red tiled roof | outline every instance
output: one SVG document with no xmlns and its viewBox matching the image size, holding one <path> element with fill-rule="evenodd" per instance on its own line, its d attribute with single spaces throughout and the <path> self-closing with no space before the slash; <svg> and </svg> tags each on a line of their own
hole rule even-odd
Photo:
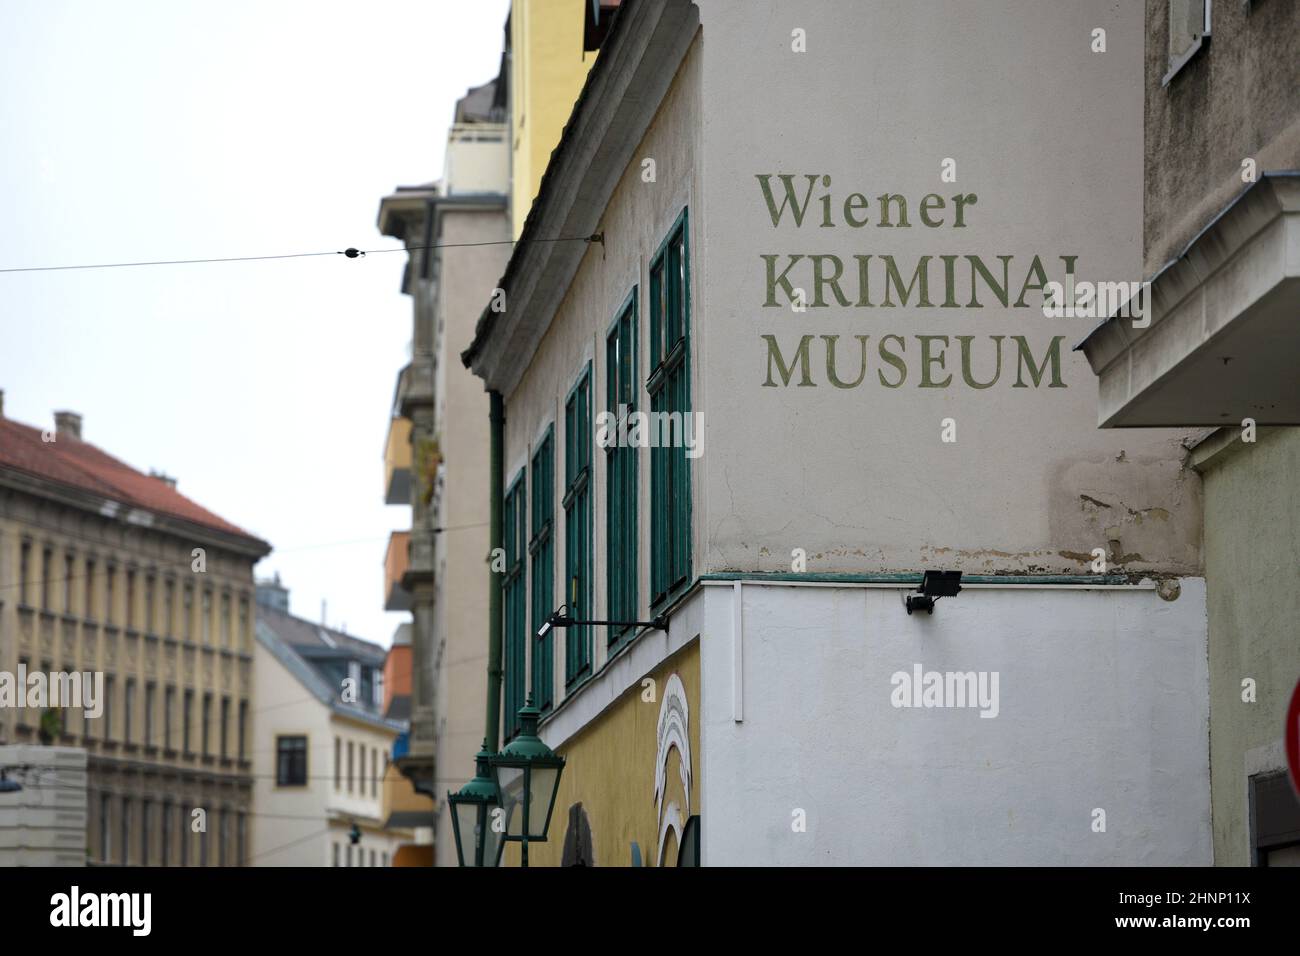
<svg viewBox="0 0 1300 956">
<path fill-rule="evenodd" d="M 42 430 L 0 417 L 0 468 L 11 469 L 42 479 L 76 488 L 139 508 L 189 521 L 208 528 L 256 540 L 254 536 L 200 506 L 178 492 L 163 480 L 143 474 L 89 443 L 61 433 L 53 443 L 42 441 Z"/>
</svg>

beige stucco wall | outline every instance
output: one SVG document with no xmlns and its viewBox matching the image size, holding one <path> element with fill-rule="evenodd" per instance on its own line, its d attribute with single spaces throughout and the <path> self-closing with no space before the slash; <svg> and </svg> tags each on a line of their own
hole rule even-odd
<svg viewBox="0 0 1300 956">
<path fill-rule="evenodd" d="M 445 792 L 458 790 L 473 775 L 485 728 L 489 538 L 488 397 L 481 382 L 460 361 L 460 352 L 470 344 L 478 318 L 504 270 L 510 245 L 442 248 L 436 315 L 436 420 L 443 460 L 433 524 L 446 529 L 435 538 L 435 586 L 433 637 L 436 789 L 441 806 Z M 447 209 L 439 214 L 442 244 L 504 241 L 511 235 L 505 206 L 476 211 Z M 456 865 L 450 815 L 440 812 L 435 835 L 435 860 L 438 865 Z"/>
<path fill-rule="evenodd" d="M 981 291 L 982 309 L 966 308 L 970 280 L 957 268 L 958 308 L 911 307 L 884 308 L 881 274 L 872 276 L 874 307 L 858 307 L 855 254 L 894 255 L 906 282 L 921 255 L 1012 255 L 1011 289 L 1018 294 L 1031 256 L 1040 255 L 1053 280 L 1064 277 L 1060 256 L 1077 256 L 1079 279 L 1129 282 L 1141 276 L 1143 23 L 1141 6 L 1089 0 L 1067 4 L 893 0 L 873 4 L 772 2 L 770 16 L 753 17 L 745 4 L 712 0 L 700 4 L 704 40 L 703 217 L 708 249 L 695 251 L 696 407 L 705 409 L 704 491 L 698 518 L 707 537 L 700 570 L 790 571 L 792 548 L 806 550 L 809 571 L 894 571 L 939 566 L 975 573 L 1088 573 L 1093 548 L 1107 550 L 1110 571 L 1194 574 L 1200 571 L 1199 480 L 1183 467 L 1182 433 L 1161 429 L 1109 434 L 1096 429 L 1096 381 L 1081 353 L 1070 351 L 1098 319 L 1044 317 L 1038 292 L 1025 308 L 1006 308 Z M 835 254 L 847 261 L 850 306 L 768 307 L 764 255 Z M 828 175 L 835 226 L 822 227 L 820 202 L 800 229 L 787 216 L 774 227 L 756 176 L 779 173 Z M 769 386 L 766 334 L 776 336 L 788 360 L 803 335 L 813 335 L 813 386 Z M 1038 360 L 1059 335 L 1062 386 L 1016 387 L 1015 335 L 1024 336 Z M 917 206 L 927 194 L 976 194 L 960 229 L 949 205 L 943 227 L 923 226 Z M 982 391 L 962 382 L 959 335 L 974 336 L 976 378 L 987 381 L 995 369 L 990 336 L 1005 335 L 1002 378 Z M 864 384 L 844 390 L 828 384 L 823 335 L 840 335 L 840 378 L 851 382 L 860 370 L 856 335 L 870 335 Z M 923 387 L 918 335 L 945 335 L 947 387 Z M 907 378 L 901 388 L 883 386 L 897 374 L 875 354 L 887 334 L 904 337 Z M 877 197 L 886 192 L 907 196 L 911 227 L 881 227 Z M 869 197 L 867 226 L 847 226 L 841 207 L 852 191 Z M 789 275 L 813 302 L 812 271 L 806 258 Z M 1106 53 L 1090 51 L 1093 28 L 1109 32 Z M 791 51 L 794 29 L 806 30 L 807 53 Z M 941 180 L 944 159 L 955 160 L 955 183 Z M 956 426 L 956 442 L 940 440 L 945 418 Z M 930 281 L 942 288 L 943 267 L 935 260 Z"/>
<path fill-rule="evenodd" d="M 1202 466 L 1205 489 L 1205 536 L 1211 708 L 1210 754 L 1215 862 L 1221 865 L 1246 865 L 1250 863 L 1247 795 L 1247 762 L 1251 751 L 1272 746 L 1283 738 L 1285 710 L 1300 673 L 1300 643 L 1296 638 L 1296 622 L 1300 620 L 1300 489 L 1295 481 L 1300 472 L 1300 428 L 1262 430 L 1255 445 L 1235 441 Z M 1243 681 L 1248 678 L 1256 682 L 1256 702 L 1243 701 Z"/>
<path fill-rule="evenodd" d="M 254 699 L 259 718 L 253 750 L 255 814 L 252 829 L 252 864 L 259 866 L 328 866 L 326 837 L 321 831 L 325 824 L 325 809 L 332 784 L 334 747 L 328 710 L 258 641 L 255 652 Z M 308 746 L 307 785 L 303 787 L 279 787 L 276 781 L 276 737 L 306 735 Z"/>
</svg>

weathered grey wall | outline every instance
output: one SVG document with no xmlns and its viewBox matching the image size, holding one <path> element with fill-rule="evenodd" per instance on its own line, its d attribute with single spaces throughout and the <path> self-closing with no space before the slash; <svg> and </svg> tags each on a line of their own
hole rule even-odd
<svg viewBox="0 0 1300 956">
<path fill-rule="evenodd" d="M 1254 157 L 1259 172 L 1300 168 L 1300 117 L 1296 110 L 1296 91 L 1300 89 L 1300 3 L 1269 1 L 1214 3 L 1211 42 L 1162 88 L 1161 81 L 1167 71 L 1168 3 L 1164 0 L 1147 0 L 1146 88 L 1145 253 L 1146 271 L 1149 275 L 1178 253 L 1246 184 L 1241 178 L 1243 158 Z"/>
<path fill-rule="evenodd" d="M 1261 432 L 1256 445 L 1235 441 L 1203 467 L 1205 490 L 1205 539 L 1212 731 L 1210 740 L 1215 862 L 1222 865 L 1248 865 L 1249 855 L 1246 754 L 1255 749 L 1267 747 L 1282 738 L 1287 704 L 1300 670 L 1300 641 L 1296 638 L 1300 615 L 1300 485 L 1300 428 Z M 1256 681 L 1256 702 L 1243 702 L 1243 679 Z"/>
<path fill-rule="evenodd" d="M 1005 308 L 982 293 L 985 308 L 882 308 L 880 286 L 872 292 L 877 307 L 822 307 L 766 307 L 765 254 L 852 254 L 894 255 L 907 280 L 920 255 L 1014 255 L 1013 295 L 1021 289 L 1019 270 L 1036 253 L 1052 269 L 1060 255 L 1076 255 L 1082 280 L 1137 280 L 1141 275 L 1142 8 L 1097 0 L 1057 5 L 1011 0 L 974 4 L 926 0 L 766 4 L 761 17 L 746 3 L 706 0 L 700 4 L 703 35 L 703 249 L 696 247 L 696 406 L 707 414 L 700 521 L 706 542 L 699 570 L 789 570 L 793 547 L 807 551 L 809 571 L 899 570 L 941 565 L 978 573 L 1086 573 L 1093 548 L 1107 549 L 1112 571 L 1197 573 L 1201 565 L 1199 480 L 1182 466 L 1181 433 L 1163 430 L 1103 434 L 1096 427 L 1096 382 L 1081 354 L 1069 350 L 1098 320 L 1091 318 L 1046 318 L 1039 307 Z M 781 173 L 830 175 L 835 227 L 821 227 L 819 204 L 799 229 L 787 217 L 775 227 L 755 176 Z M 983 391 L 962 383 L 957 335 L 972 335 L 975 349 L 991 348 L 989 335 L 1006 335 L 1002 377 Z M 1025 336 L 1037 358 L 1061 335 L 1061 387 L 1016 387 L 1014 335 Z M 803 335 L 812 335 L 812 387 L 768 385 L 766 333 L 777 337 L 788 360 Z M 963 228 L 922 226 L 916 207 L 928 195 L 977 194 Z M 917 334 L 949 335 L 947 388 L 922 388 Z M 860 366 L 854 335 L 870 335 L 866 379 L 846 390 L 828 384 L 822 335 L 840 335 L 840 379 L 853 380 Z M 876 344 L 890 332 L 906 338 L 907 380 L 901 388 L 884 387 L 877 374 L 897 375 L 876 357 Z M 888 191 L 908 197 L 911 227 L 879 227 L 876 197 Z M 871 200 L 865 228 L 845 226 L 841 206 L 855 190 Z M 992 353 L 977 352 L 974 373 L 987 380 L 995 367 Z M 791 274 L 813 299 L 806 260 Z M 1107 30 L 1107 52 L 1092 53 L 1092 30 Z M 957 443 L 940 442 L 944 418 L 955 419 Z M 956 159 L 956 183 L 939 179 L 944 158 Z M 794 29 L 806 30 L 807 53 L 792 52 Z M 965 303 L 969 279 L 957 285 Z"/>
</svg>

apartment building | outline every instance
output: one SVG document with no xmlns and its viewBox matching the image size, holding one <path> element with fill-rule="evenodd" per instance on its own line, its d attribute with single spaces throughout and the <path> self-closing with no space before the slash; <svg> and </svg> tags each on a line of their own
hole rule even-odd
<svg viewBox="0 0 1300 956">
<path fill-rule="evenodd" d="M 260 866 L 388 866 L 413 835 L 410 827 L 389 825 L 392 799 L 391 756 L 395 740 L 407 730 L 406 722 L 385 716 L 384 648 L 354 636 L 288 614 L 287 590 L 277 580 L 259 585 L 254 701 L 259 715 L 254 760 L 254 799 L 253 864 Z"/>
<path fill-rule="evenodd" d="M 488 401 L 481 385 L 455 358 L 471 339 L 475 321 L 508 256 L 510 235 L 506 199 L 509 157 L 503 106 L 496 81 L 472 89 L 459 101 L 448 133 L 442 181 L 424 186 L 400 189 L 381 202 L 378 226 L 382 233 L 402 240 L 410 252 L 402 290 L 413 298 L 412 358 L 398 378 L 386 450 L 386 503 L 411 507 L 411 529 L 393 532 L 386 562 L 386 609 L 410 611 L 410 739 L 397 765 L 438 808 L 434 858 L 439 865 L 455 865 L 449 818 L 442 811 L 443 793 L 459 788 L 474 772 L 474 755 L 482 742 L 486 689 L 488 595 L 483 584 L 489 572 L 488 498 Z"/>
<path fill-rule="evenodd" d="M 103 706 L 97 717 L 74 705 L 43 713 L 26 708 L 0 708 L 0 743 L 30 744 L 42 739 L 87 750 L 88 862 L 97 865 L 243 865 L 248 862 L 252 795 L 253 565 L 271 549 L 263 541 L 179 494 L 174 478 L 137 471 L 82 438 L 83 418 L 72 412 L 56 412 L 54 428 L 36 428 L 5 418 L 0 396 L 0 582 L 0 669 L 10 672 L 82 672 L 102 676 Z"/>
</svg>

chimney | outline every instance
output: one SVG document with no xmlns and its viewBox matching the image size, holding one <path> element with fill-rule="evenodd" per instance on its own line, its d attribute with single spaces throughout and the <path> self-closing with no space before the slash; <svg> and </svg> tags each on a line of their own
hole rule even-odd
<svg viewBox="0 0 1300 956">
<path fill-rule="evenodd" d="M 149 476 L 167 484 L 170 488 L 175 489 L 177 485 L 177 478 L 167 475 L 166 473 L 158 470 L 150 469 Z"/>
<path fill-rule="evenodd" d="M 61 438 L 69 437 L 81 440 L 82 415 L 71 411 L 55 411 L 56 435 Z"/>
</svg>

